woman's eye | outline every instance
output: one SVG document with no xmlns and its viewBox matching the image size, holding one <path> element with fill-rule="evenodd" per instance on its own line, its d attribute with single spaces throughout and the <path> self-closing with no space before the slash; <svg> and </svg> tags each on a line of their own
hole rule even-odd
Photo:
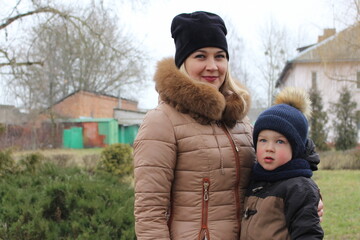
<svg viewBox="0 0 360 240">
<path fill-rule="evenodd" d="M 226 58 L 225 54 L 219 54 L 215 56 L 217 57 L 215 58 Z"/>
<path fill-rule="evenodd" d="M 205 58 L 205 55 L 201 54 L 197 54 L 196 56 L 195 54 L 195 58 Z"/>
<path fill-rule="evenodd" d="M 277 140 L 277 143 L 281 144 L 286 143 L 282 140 Z"/>
</svg>

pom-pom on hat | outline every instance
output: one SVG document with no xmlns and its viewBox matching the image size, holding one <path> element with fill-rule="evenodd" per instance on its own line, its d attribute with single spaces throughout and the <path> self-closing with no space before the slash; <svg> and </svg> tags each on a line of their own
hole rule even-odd
<svg viewBox="0 0 360 240">
<path fill-rule="evenodd" d="M 275 100 L 275 105 L 269 108 L 260 114 L 254 125 L 253 138 L 255 149 L 256 149 L 259 133 L 263 130 L 272 130 L 280 133 L 285 136 L 290 143 L 292 148 L 292 159 L 304 157 L 305 153 L 308 131 L 308 124 L 307 117 L 310 117 L 311 113 L 311 102 L 306 92 L 302 90 L 293 88 L 286 88 L 278 94 Z"/>
<path fill-rule="evenodd" d="M 228 59 L 229 59 L 227 42 L 226 38 L 227 30 L 223 19 L 219 16 L 213 13 L 201 11 L 190 13 L 183 13 L 176 16 L 174 18 L 171 25 L 171 33 L 174 40 L 176 49 L 175 58 L 175 63 L 178 69 L 188 56 L 195 51 L 201 48 L 208 47 L 217 47 L 223 49 L 226 53 Z"/>
</svg>

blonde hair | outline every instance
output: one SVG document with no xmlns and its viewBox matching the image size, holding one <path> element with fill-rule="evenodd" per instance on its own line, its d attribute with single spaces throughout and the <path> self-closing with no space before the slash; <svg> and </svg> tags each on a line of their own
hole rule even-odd
<svg viewBox="0 0 360 240">
<path fill-rule="evenodd" d="M 231 76 L 230 71 L 230 66 L 228 63 L 228 69 L 225 75 L 224 83 L 220 86 L 219 91 L 220 92 L 224 95 L 232 94 L 236 94 L 241 100 L 243 104 L 244 108 L 243 109 L 243 113 L 245 112 L 248 107 L 247 104 L 248 106 L 246 99 L 248 99 L 250 95 L 248 91 L 237 81 Z M 180 72 L 184 74 L 192 80 L 197 82 L 197 80 L 192 79 L 186 70 L 185 65 L 186 64 L 182 63 L 179 69 Z"/>
</svg>

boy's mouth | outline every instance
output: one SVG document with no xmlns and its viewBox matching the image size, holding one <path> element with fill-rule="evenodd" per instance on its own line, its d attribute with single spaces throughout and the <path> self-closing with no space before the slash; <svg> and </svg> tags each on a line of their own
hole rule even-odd
<svg viewBox="0 0 360 240">
<path fill-rule="evenodd" d="M 272 162 L 275 160 L 271 157 L 265 157 L 264 160 L 266 163 Z"/>
</svg>

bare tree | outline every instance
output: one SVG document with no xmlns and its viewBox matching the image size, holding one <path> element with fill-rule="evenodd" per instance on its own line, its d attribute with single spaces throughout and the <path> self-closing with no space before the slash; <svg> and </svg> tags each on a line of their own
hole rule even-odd
<svg viewBox="0 0 360 240">
<path fill-rule="evenodd" d="M 253 66 L 249 64 L 248 56 L 249 52 L 245 43 L 243 39 L 236 30 L 236 28 L 230 18 L 226 21 L 228 32 L 228 44 L 230 59 L 230 67 L 231 75 L 244 85 L 246 86 L 249 91 L 251 95 L 252 103 L 252 107 L 256 108 L 261 106 L 261 97 L 256 90 L 254 86 L 254 79 L 252 75 Z"/>
<path fill-rule="evenodd" d="M 274 19 L 270 19 L 264 29 L 261 30 L 262 47 L 264 54 L 264 61 L 260 63 L 258 67 L 264 80 L 267 94 L 267 102 L 268 106 L 272 106 L 273 98 L 276 93 L 275 84 L 285 64 L 287 59 L 289 59 L 291 51 L 289 46 L 292 42 L 290 35 L 288 31 L 284 26 L 280 26 Z"/>
<path fill-rule="evenodd" d="M 137 91 L 137 87 L 145 80 L 143 72 L 146 55 L 136 44 L 136 40 L 118 27 L 118 20 L 111 10 L 105 8 L 102 1 L 92 1 L 90 6 L 83 8 L 79 7 L 72 7 L 56 6 L 52 0 L 34 0 L 28 1 L 18 0 L 11 12 L 0 22 L 0 34 L 6 37 L 0 41 L 5 43 L 0 45 L 0 81 L 6 81 L 7 90 L 10 90 L 28 112 L 35 116 L 38 111 L 46 109 L 51 123 L 51 143 L 55 146 L 56 115 L 52 111 L 51 106 L 60 99 L 77 90 L 84 90 L 116 95 L 122 89 L 128 90 L 123 92 Z M 22 33 L 22 42 L 17 35 L 16 44 L 13 44 L 13 38 L 9 37 L 11 26 L 19 22 L 26 27 Z M 26 9 L 21 3 L 27 2 Z"/>
<path fill-rule="evenodd" d="M 333 11 L 334 25 L 336 24 L 343 27 L 351 25 L 355 22 L 359 22 L 360 20 L 360 1 L 358 0 L 328 0 L 329 6 L 331 6 Z"/>
<path fill-rule="evenodd" d="M 0 30 L 1 35 L 3 35 L 7 41 L 8 39 L 8 28 L 12 25 L 18 22 L 25 22 L 30 19 L 40 15 L 47 15 L 47 21 L 56 16 L 65 19 L 75 25 L 85 24 L 85 22 L 80 18 L 65 11 L 60 10 L 49 5 L 42 5 L 36 1 L 27 2 L 31 7 L 23 12 L 19 11 L 19 6 L 26 1 L 18 0 L 9 15 L 1 19 Z M 18 60 L 14 55 L 14 51 L 1 45 L 0 50 L 0 57 L 1 61 L 0 64 L 0 68 L 8 66 L 14 67 L 15 66 L 30 66 L 36 64 L 41 65 L 44 63 L 40 61 L 24 60 Z"/>
<path fill-rule="evenodd" d="M 133 91 L 145 80 L 140 73 L 146 56 L 133 44 L 132 39 L 118 31 L 117 20 L 110 17 L 102 8 L 90 7 L 84 15 L 89 28 L 78 28 L 73 25 L 69 25 L 63 19 L 59 18 L 45 24 L 40 25 L 34 29 L 30 51 L 21 54 L 33 59 L 42 59 L 44 65 L 22 68 L 18 67 L 14 70 L 16 77 L 12 79 L 13 89 L 24 102 L 28 104 L 28 109 L 51 106 L 56 101 L 77 90 L 83 90 L 115 95 L 119 92 L 120 88 L 131 86 Z M 26 92 L 17 90 L 18 86 L 26 86 Z"/>
<path fill-rule="evenodd" d="M 80 89 L 85 90 L 117 95 L 121 88 L 131 88 L 133 91 L 144 81 L 142 71 L 146 56 L 136 44 L 134 38 L 119 29 L 117 17 L 102 5 L 102 0 L 99 4 L 94 2 L 88 7 L 83 10 L 52 5 L 50 0 L 45 2 L 32 0 L 30 4 L 31 9 L 22 13 L 19 9 L 19 5 L 23 0 L 19 0 L 10 15 L 3 19 L 0 26 L 0 34 L 8 35 L 7 28 L 17 21 L 22 21 L 26 18 L 36 18 L 39 23 L 29 32 L 30 36 L 27 42 L 23 41 L 21 46 L 6 47 L 5 43 L 0 49 L 0 73 L 6 76 L 7 84 L 15 95 L 22 103 L 26 104 L 26 110 L 47 107 L 72 92 Z"/>
<path fill-rule="evenodd" d="M 245 64 L 245 44 L 242 38 L 241 38 L 230 20 L 228 21 L 227 21 L 229 53 L 231 59 L 230 62 L 230 69 L 233 76 L 237 78 L 240 82 L 247 86 L 249 85 L 249 79 L 247 70 Z"/>
</svg>

